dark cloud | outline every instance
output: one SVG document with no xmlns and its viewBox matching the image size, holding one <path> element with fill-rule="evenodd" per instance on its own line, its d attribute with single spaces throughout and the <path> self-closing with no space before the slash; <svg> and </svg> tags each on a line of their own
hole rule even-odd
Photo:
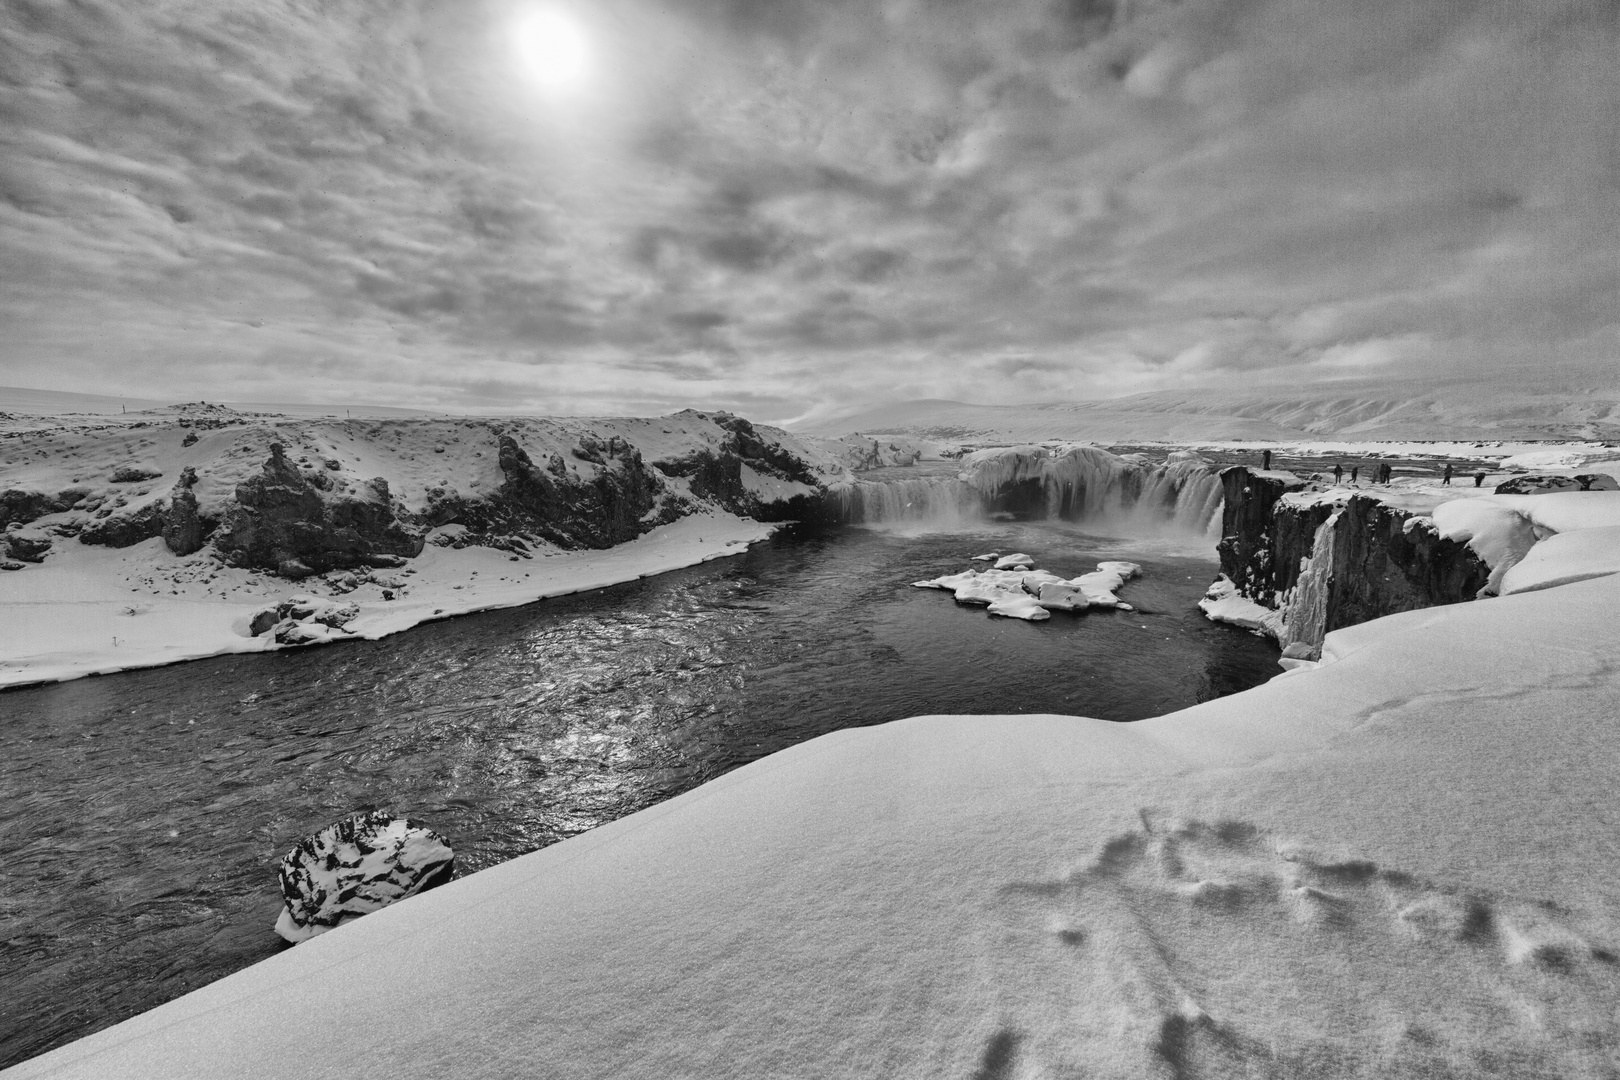
<svg viewBox="0 0 1620 1080">
<path fill-rule="evenodd" d="M 1338 3 L 1331 0 L 852 0 L 812 4 L 757 0 L 566 0 L 598 51 L 591 81 L 573 94 L 542 94 L 515 68 L 507 33 L 528 0 L 368 0 L 304 7 L 231 0 L 179 9 L 96 0 L 13 0 L 0 8 L 0 312 L 6 381 L 217 397 L 321 395 L 625 412 L 710 404 L 792 415 L 832 401 L 932 395 L 1002 402 L 1174 386 L 1454 372 L 1487 378 L 1611 370 L 1618 337 L 1620 83 L 1613 79 L 1617 9 L 1599 0 Z"/>
</svg>

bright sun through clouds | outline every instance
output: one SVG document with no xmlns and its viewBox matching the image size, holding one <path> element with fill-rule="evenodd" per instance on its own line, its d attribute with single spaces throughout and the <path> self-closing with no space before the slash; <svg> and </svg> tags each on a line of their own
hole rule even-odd
<svg viewBox="0 0 1620 1080">
<path fill-rule="evenodd" d="M 588 73 L 591 59 L 590 42 L 581 24 L 567 10 L 548 6 L 531 9 L 518 17 L 513 26 L 513 45 L 524 74 L 543 89 L 554 92 L 570 90 L 579 86 Z"/>
</svg>

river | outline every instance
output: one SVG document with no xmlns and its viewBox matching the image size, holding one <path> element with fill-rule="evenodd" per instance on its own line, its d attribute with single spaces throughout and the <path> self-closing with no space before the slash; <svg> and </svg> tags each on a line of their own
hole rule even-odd
<svg viewBox="0 0 1620 1080">
<path fill-rule="evenodd" d="M 765 754 L 833 730 L 921 714 L 1054 712 L 1130 722 L 1247 688 L 1277 673 L 1272 645 L 1205 619 L 1193 606 L 1217 571 L 1209 539 L 1109 538 L 1056 522 L 957 525 L 955 531 L 787 530 L 743 555 L 610 589 L 430 624 L 384 640 L 207 660 L 0 693 L 0 968 L 0 1068 L 169 1000 L 278 951 L 276 862 L 305 834 L 354 811 L 383 806 L 432 826 L 451 840 L 462 876 L 565 838 L 677 794 Z M 989 550 L 1030 552 L 1041 567 L 1071 577 L 1117 557 L 1141 563 L 1145 573 L 1121 592 L 1139 610 L 1055 616 L 1040 624 L 999 619 L 909 582 L 976 566 L 967 557 Z"/>
</svg>

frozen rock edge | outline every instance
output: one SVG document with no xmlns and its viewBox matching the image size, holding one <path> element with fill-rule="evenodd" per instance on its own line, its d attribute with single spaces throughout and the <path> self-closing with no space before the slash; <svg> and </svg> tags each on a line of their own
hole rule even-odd
<svg viewBox="0 0 1620 1080">
<path fill-rule="evenodd" d="M 382 809 L 345 818 L 304 839 L 280 861 L 279 878 L 285 905 L 274 926 L 276 933 L 289 942 L 299 943 L 404 899 L 450 881 L 454 871 L 454 853 L 446 841 L 435 832 Z"/>
</svg>

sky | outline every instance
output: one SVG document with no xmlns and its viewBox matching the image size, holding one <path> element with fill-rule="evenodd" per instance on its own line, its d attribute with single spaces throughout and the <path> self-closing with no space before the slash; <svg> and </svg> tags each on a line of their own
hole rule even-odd
<svg viewBox="0 0 1620 1080">
<path fill-rule="evenodd" d="M 152 398 L 320 402 L 572 414 L 656 414 L 688 407 L 729 409 L 777 423 L 920 397 L 998 404 L 1102 398 L 1146 390 L 1461 381 L 1473 385 L 1620 385 L 1620 6 L 1610 0 L 814 0 L 4 0 L 0 5 L 0 384 Z"/>
</svg>

